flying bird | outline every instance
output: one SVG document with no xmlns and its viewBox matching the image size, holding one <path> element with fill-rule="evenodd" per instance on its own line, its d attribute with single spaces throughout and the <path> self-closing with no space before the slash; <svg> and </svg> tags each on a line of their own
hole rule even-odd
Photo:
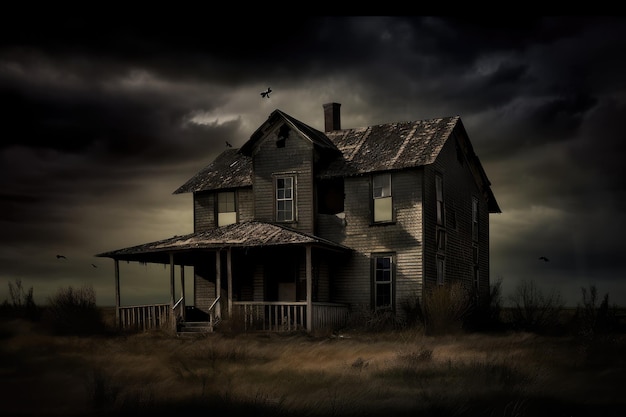
<svg viewBox="0 0 626 417">
<path fill-rule="evenodd" d="M 272 92 L 271 88 L 268 87 L 266 91 L 261 92 L 260 95 L 264 98 L 268 98 L 270 97 L 270 93 Z"/>
<path fill-rule="evenodd" d="M 540 258 L 539 256 L 539 260 L 543 260 L 545 262 L 549 262 L 549 259 L 546 257 L 545 256 L 541 256 Z"/>
<path fill-rule="evenodd" d="M 227 147 L 232 147 L 232 143 L 231 145 L 228 141 L 225 141 Z"/>
<path fill-rule="evenodd" d="M 68 259 L 63 255 L 58 255 L 57 253 L 56 258 L 59 259 Z"/>
</svg>

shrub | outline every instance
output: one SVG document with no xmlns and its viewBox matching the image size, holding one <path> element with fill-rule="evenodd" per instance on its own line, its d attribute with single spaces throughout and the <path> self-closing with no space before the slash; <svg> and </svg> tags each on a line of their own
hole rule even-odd
<svg viewBox="0 0 626 417">
<path fill-rule="evenodd" d="M 347 328 L 351 328 L 355 330 L 367 332 L 376 332 L 394 330 L 402 327 L 402 323 L 398 321 L 396 317 L 391 310 L 373 310 L 366 306 L 360 305 L 362 306 L 354 306 L 348 317 Z"/>
<path fill-rule="evenodd" d="M 439 285 L 424 293 L 424 320 L 425 330 L 427 334 L 436 334 L 455 333 L 463 329 L 463 325 L 464 321 L 472 307 L 472 298 L 469 291 L 459 282 L 454 282 L 449 284 Z"/>
<path fill-rule="evenodd" d="M 545 296 L 532 280 L 528 281 L 524 279 L 516 288 L 513 294 L 509 298 L 512 304 L 510 311 L 511 317 L 510 316 L 511 323 L 515 329 L 540 333 L 553 328 L 559 324 L 559 314 L 563 307 L 560 295 L 557 291 L 552 291 Z"/>
<path fill-rule="evenodd" d="M 618 322 L 617 317 L 617 310 L 615 306 L 609 306 L 609 295 L 606 293 L 598 306 L 597 288 L 592 285 L 589 289 L 581 288 L 582 294 L 582 303 L 578 305 L 576 310 L 575 319 L 578 329 L 578 335 L 586 339 L 592 339 L 599 335 L 604 335 L 613 332 L 616 328 Z"/>
<path fill-rule="evenodd" d="M 10 282 L 8 284 L 11 301 L 5 300 L 2 305 L 2 315 L 6 317 L 15 318 L 22 318 L 36 321 L 40 319 L 41 315 L 41 309 L 34 303 L 33 287 L 31 287 L 27 290 L 24 289 L 21 279 L 17 278 L 14 283 Z"/>
<path fill-rule="evenodd" d="M 502 279 L 500 278 L 490 285 L 490 290 L 486 298 L 480 298 L 468 314 L 465 323 L 467 329 L 475 331 L 494 331 L 503 329 L 502 315 L 502 296 L 501 289 Z"/>
<path fill-rule="evenodd" d="M 86 286 L 76 289 L 69 287 L 60 289 L 57 294 L 49 299 L 49 306 L 46 310 L 45 317 L 47 322 L 51 327 L 53 331 L 59 334 L 68 334 L 85 335 L 101 333 L 105 330 L 105 326 L 101 311 L 96 304 L 96 297 L 95 292 L 92 287 Z"/>
</svg>

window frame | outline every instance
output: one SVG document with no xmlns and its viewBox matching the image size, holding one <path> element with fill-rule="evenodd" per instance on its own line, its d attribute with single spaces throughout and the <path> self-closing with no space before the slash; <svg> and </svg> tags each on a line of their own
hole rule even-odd
<svg viewBox="0 0 626 417">
<path fill-rule="evenodd" d="M 394 253 L 384 252 L 386 253 L 371 253 L 371 263 L 372 267 L 371 272 L 371 280 L 372 292 L 371 296 L 372 302 L 372 307 L 374 311 L 389 310 L 393 311 L 395 308 L 395 296 L 396 262 L 396 254 Z M 383 294 L 383 290 L 381 289 L 388 285 L 388 290 L 384 290 L 384 296 L 389 298 L 389 303 L 382 303 L 379 301 Z M 384 268 L 379 268 L 379 260 L 388 260 L 388 267 Z M 383 275 L 386 271 L 390 277 L 387 279 L 379 279 L 379 270 Z"/>
<path fill-rule="evenodd" d="M 480 293 L 480 273 L 479 260 L 480 262 L 479 253 L 479 247 L 475 242 L 472 246 L 473 268 L 473 282 L 474 286 L 475 296 L 478 297 Z"/>
<path fill-rule="evenodd" d="M 440 255 L 436 257 L 436 281 L 437 285 L 441 286 L 445 285 L 446 266 L 445 257 Z"/>
<path fill-rule="evenodd" d="M 297 208 L 296 200 L 297 178 L 295 174 L 289 174 L 275 174 L 273 179 L 274 191 L 274 218 L 277 223 L 292 223 L 297 221 L 296 206 Z M 280 210 L 281 202 L 288 202 L 291 208 L 291 218 L 281 218 L 279 214 L 288 212 L 284 209 Z M 279 181 L 283 181 L 288 180 L 292 181 L 290 189 L 285 187 L 279 188 Z M 291 189 L 291 197 L 279 197 L 280 190 L 288 190 Z"/>
<path fill-rule="evenodd" d="M 215 197 L 215 213 L 216 211 L 215 222 L 217 227 L 221 227 L 238 222 L 238 215 L 237 206 L 238 208 L 237 194 L 236 190 L 224 190 L 216 192 Z M 221 211 L 220 196 L 224 196 L 227 194 L 232 194 L 232 199 L 233 211 Z M 223 225 L 220 220 L 220 214 L 227 214 L 234 213 L 234 221 L 230 222 L 225 222 Z M 232 202 L 228 201 L 225 203 L 228 205 Z"/>
<path fill-rule="evenodd" d="M 395 220 L 395 212 L 393 202 L 392 173 L 388 172 L 381 172 L 383 173 L 372 174 L 370 181 L 370 187 L 371 191 L 370 194 L 371 198 L 370 198 L 372 213 L 372 224 L 380 224 L 393 223 Z M 381 219 L 377 219 L 377 202 L 385 203 L 388 201 L 389 208 L 389 216 Z M 380 187 L 375 184 L 377 178 L 388 177 L 387 184 L 386 186 Z M 377 190 L 381 190 L 380 195 L 377 195 Z"/>
<path fill-rule="evenodd" d="M 444 189 L 443 174 L 440 172 L 435 172 L 435 189 L 436 211 L 436 223 L 441 226 L 445 226 L 445 212 Z"/>
<path fill-rule="evenodd" d="M 480 228 L 479 219 L 479 200 L 477 196 L 472 196 L 472 215 L 471 220 L 472 240 L 475 242 L 479 241 L 479 231 L 480 233 L 479 226 Z"/>
<path fill-rule="evenodd" d="M 445 253 L 446 249 L 447 240 L 447 236 L 446 229 L 442 227 L 437 227 L 436 232 L 436 244 L 437 252 L 440 253 Z"/>
</svg>

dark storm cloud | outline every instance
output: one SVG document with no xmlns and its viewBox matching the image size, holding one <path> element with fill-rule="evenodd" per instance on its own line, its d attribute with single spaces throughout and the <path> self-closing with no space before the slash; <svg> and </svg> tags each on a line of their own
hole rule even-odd
<svg viewBox="0 0 626 417">
<path fill-rule="evenodd" d="M 276 107 L 322 130 L 322 104 L 333 100 L 342 103 L 342 127 L 355 127 L 405 120 L 460 115 L 488 175 L 503 213 L 492 218 L 492 276 L 502 275 L 511 284 L 530 275 L 544 278 L 544 283 L 567 284 L 567 277 L 577 277 L 576 286 L 597 273 L 607 285 L 626 273 L 615 247 L 620 247 L 617 229 L 625 227 L 626 188 L 623 159 L 626 149 L 620 124 L 626 111 L 626 26 L 623 17 L 527 17 L 513 21 L 439 16 L 423 17 L 305 17 L 283 20 L 259 18 L 258 26 L 242 19 L 219 17 L 221 25 L 211 24 L 205 15 L 191 11 L 183 17 L 173 14 L 167 19 L 120 17 L 110 20 L 74 14 L 27 22 L 15 17 L 0 28 L 0 111 L 3 131 L 0 146 L 0 261 L 5 265 L 3 278 L 23 277 L 38 280 L 47 270 L 54 285 L 87 274 L 111 298 L 110 265 L 92 269 L 93 254 L 191 231 L 191 196 L 172 196 L 172 192 L 224 150 L 225 140 L 240 147 Z M 54 257 L 59 250 L 69 254 L 74 262 L 58 263 Z M 258 92 L 270 86 L 274 91 L 270 100 L 262 101 Z M 538 264 L 541 255 L 555 258 L 549 265 Z"/>
</svg>

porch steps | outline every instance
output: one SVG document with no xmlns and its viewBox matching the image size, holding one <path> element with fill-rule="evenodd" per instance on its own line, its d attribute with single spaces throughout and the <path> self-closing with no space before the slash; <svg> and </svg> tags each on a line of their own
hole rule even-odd
<svg viewBox="0 0 626 417">
<path fill-rule="evenodd" d="M 180 334 L 206 333 L 213 332 L 213 326 L 209 321 L 191 322 L 187 321 L 187 322 L 182 323 L 177 333 Z"/>
</svg>

